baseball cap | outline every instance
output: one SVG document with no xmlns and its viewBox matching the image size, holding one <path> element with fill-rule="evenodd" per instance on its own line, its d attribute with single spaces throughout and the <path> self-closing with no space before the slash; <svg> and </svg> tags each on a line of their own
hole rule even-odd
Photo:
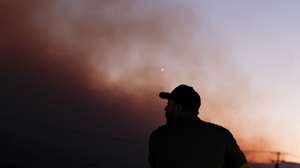
<svg viewBox="0 0 300 168">
<path fill-rule="evenodd" d="M 193 88 L 193 87 L 182 84 L 173 89 L 171 93 L 165 92 L 161 92 L 159 93 L 159 97 L 163 99 L 169 99 L 173 100 L 177 103 L 182 105 L 185 108 L 189 109 L 198 110 L 201 104 L 201 101 L 200 96 Z"/>
</svg>

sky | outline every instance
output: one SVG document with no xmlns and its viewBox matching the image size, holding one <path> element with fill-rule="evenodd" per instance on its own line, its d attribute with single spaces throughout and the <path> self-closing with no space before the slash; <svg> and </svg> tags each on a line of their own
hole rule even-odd
<svg viewBox="0 0 300 168">
<path fill-rule="evenodd" d="M 249 125 L 261 127 L 249 134 L 261 135 L 264 138 L 269 139 L 273 144 L 273 150 L 280 150 L 297 155 L 299 155 L 299 142 L 300 136 L 298 132 L 300 125 L 298 114 L 299 104 L 299 91 L 298 86 L 300 81 L 298 77 L 300 72 L 299 66 L 297 66 L 299 49 L 298 50 L 299 36 L 298 29 L 300 25 L 295 19 L 300 16 L 297 7 L 300 2 L 292 1 L 276 1 L 268 2 L 254 1 L 250 3 L 238 2 L 221 4 L 216 2 L 207 3 L 207 16 L 211 24 L 219 30 L 230 46 L 229 53 L 227 56 L 231 57 L 240 72 L 247 80 L 252 93 L 247 102 L 242 102 L 239 110 L 243 115 L 247 115 Z M 264 123 L 259 122 L 262 118 Z"/>
<path fill-rule="evenodd" d="M 296 63 L 300 61 L 298 45 L 300 39 L 298 18 L 300 13 L 297 9 L 300 4 L 296 1 L 222 1 L 206 0 L 199 1 L 191 0 L 186 1 L 172 0 L 167 1 L 103 0 L 98 1 L 66 0 L 42 1 L 31 0 L 27 2 L 7 1 L 1 2 L 0 18 L 1 22 L 0 53 L 1 57 L 0 66 L 2 82 L 0 86 L 2 95 L 1 131 L 3 139 L 5 158 L 2 164 L 29 164 L 25 161 L 39 158 L 35 166 L 39 167 L 49 160 L 60 160 L 63 164 L 74 163 L 118 167 L 123 166 L 140 167 L 145 165 L 147 152 L 147 139 L 152 130 L 165 122 L 163 109 L 166 102 L 158 98 L 159 91 L 170 91 L 178 85 L 184 83 L 192 86 L 201 96 L 203 104 L 200 109 L 199 118 L 224 126 L 229 129 L 237 139 L 241 147 L 250 159 L 257 159 L 257 153 L 248 151 L 278 151 L 289 153 L 284 158 L 289 161 L 300 161 L 300 143 L 299 99 L 300 69 Z M 269 155 L 268 162 L 273 158 Z"/>
</svg>

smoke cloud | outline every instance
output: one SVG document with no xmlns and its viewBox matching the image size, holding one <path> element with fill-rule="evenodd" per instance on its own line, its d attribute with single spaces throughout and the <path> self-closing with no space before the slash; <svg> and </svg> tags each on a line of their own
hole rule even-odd
<svg viewBox="0 0 300 168">
<path fill-rule="evenodd" d="M 232 121 L 238 122 L 241 116 L 235 116 L 234 109 L 238 110 L 241 102 L 246 101 L 251 92 L 246 79 L 235 70 L 235 65 L 223 58 L 227 49 L 216 35 L 208 35 L 211 31 L 202 26 L 203 20 L 188 3 L 172 2 L 146 2 L 129 0 L 99 1 L 39 1 L 31 0 L 26 2 L 8 1 L 1 2 L 0 18 L 1 22 L 0 35 L 1 55 L 0 70 L 2 82 L 0 86 L 2 100 L 1 113 L 1 131 L 4 150 L 0 154 L 4 156 L 1 165 L 28 165 L 30 160 L 36 160 L 32 167 L 46 167 L 45 163 L 55 160 L 61 164 L 72 164 L 81 167 L 86 165 L 104 167 L 141 167 L 145 165 L 146 159 L 147 138 L 151 130 L 163 121 L 163 102 L 156 97 L 159 91 L 172 88 L 181 83 L 187 83 L 199 88 L 204 101 L 200 117 L 234 128 Z M 239 136 L 247 136 L 244 132 L 248 127 L 232 130 Z M 224 88 L 215 88 L 211 81 L 224 83 Z M 243 89 L 238 94 L 230 92 L 241 85 Z M 239 102 L 231 101 L 228 96 L 235 97 Z"/>
<path fill-rule="evenodd" d="M 146 160 L 146 140 L 149 132 L 153 127 L 153 121 L 161 121 L 159 102 L 153 101 L 157 99 L 157 94 L 164 84 L 164 78 L 157 75 L 160 67 L 155 64 L 158 52 L 167 46 L 173 33 L 181 34 L 180 28 L 170 29 L 180 26 L 184 20 L 183 15 L 175 13 L 175 9 L 169 9 L 165 11 L 161 7 L 148 4 L 146 9 L 135 1 L 95 1 L 91 2 L 75 1 L 36 1 L 32 0 L 22 4 L 12 1 L 1 2 L 1 42 L 1 92 L 2 98 L 1 129 L 3 146 L 1 164 L 5 166 L 18 166 L 47 167 L 48 162 L 55 164 L 79 166 L 121 167 L 123 166 L 140 167 L 144 165 Z M 132 161 L 131 156 L 139 161 Z"/>
</svg>

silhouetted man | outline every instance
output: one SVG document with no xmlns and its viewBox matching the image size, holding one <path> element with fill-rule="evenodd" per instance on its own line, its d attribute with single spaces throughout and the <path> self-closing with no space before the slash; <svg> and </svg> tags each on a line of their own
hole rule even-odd
<svg viewBox="0 0 300 168">
<path fill-rule="evenodd" d="M 197 116 L 198 114 L 198 110 L 201 104 L 200 96 L 192 87 L 185 85 L 178 85 L 171 93 L 161 92 L 158 96 L 169 101 L 165 109 L 165 114 L 167 121 L 167 123 L 157 129 L 151 134 L 149 142 L 149 162 L 152 168 L 231 168 L 249 168 L 245 157 L 240 149 L 231 133 L 226 129 L 220 126 L 200 120 Z"/>
</svg>

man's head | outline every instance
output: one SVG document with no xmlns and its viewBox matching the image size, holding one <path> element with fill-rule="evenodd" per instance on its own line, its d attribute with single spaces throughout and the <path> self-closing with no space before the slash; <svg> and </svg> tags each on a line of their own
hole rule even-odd
<svg viewBox="0 0 300 168">
<path fill-rule="evenodd" d="M 162 98 L 168 100 L 168 104 L 165 108 L 167 120 L 169 118 L 178 118 L 188 116 L 196 116 L 198 115 L 198 111 L 201 104 L 201 100 L 199 95 L 192 87 L 185 85 L 178 85 L 171 93 L 163 92 L 162 92 L 158 95 Z"/>
</svg>

